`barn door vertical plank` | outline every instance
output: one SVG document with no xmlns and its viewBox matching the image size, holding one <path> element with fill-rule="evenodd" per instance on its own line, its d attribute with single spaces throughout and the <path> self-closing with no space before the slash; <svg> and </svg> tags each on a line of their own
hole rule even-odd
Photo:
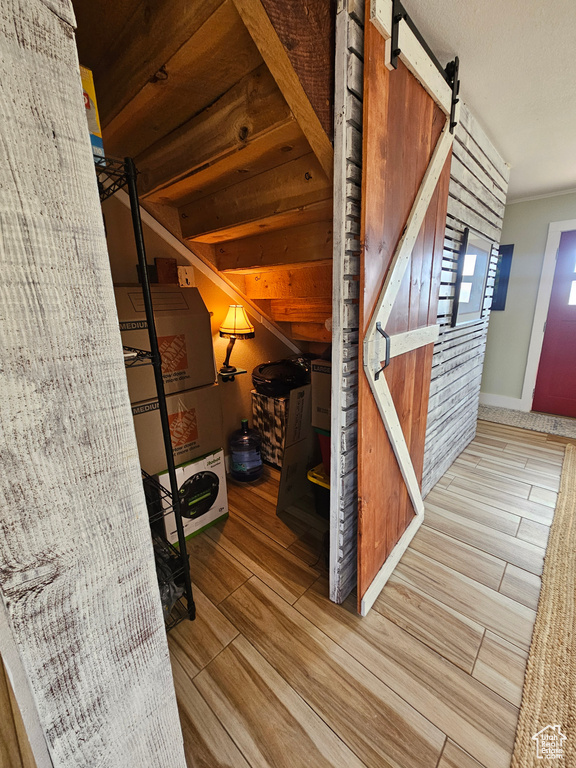
<svg viewBox="0 0 576 768">
<path fill-rule="evenodd" d="M 2 655 L 8 667 L 23 671 L 31 692 L 31 702 L 51 758 L 34 753 L 39 767 L 73 768 L 138 766 L 184 768 L 185 762 L 127 388 L 102 219 L 82 96 L 70 2 L 63 0 L 0 0 L 0 297 L 2 365 L 0 372 L 0 428 L 4 470 L 1 477 L 0 598 L 15 656 Z"/>
</svg>

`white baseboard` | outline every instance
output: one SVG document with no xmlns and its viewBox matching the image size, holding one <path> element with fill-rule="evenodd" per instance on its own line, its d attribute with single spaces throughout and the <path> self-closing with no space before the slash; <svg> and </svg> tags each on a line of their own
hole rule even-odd
<svg viewBox="0 0 576 768">
<path fill-rule="evenodd" d="M 495 407 L 505 408 L 518 411 L 527 412 L 531 411 L 531 404 L 527 404 L 520 398 L 513 398 L 511 397 L 481 392 L 479 399 L 480 405 Z"/>
</svg>

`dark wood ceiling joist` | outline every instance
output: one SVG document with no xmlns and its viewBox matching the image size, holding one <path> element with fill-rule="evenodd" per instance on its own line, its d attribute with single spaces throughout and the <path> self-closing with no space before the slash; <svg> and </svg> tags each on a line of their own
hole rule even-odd
<svg viewBox="0 0 576 768">
<path fill-rule="evenodd" d="M 260 0 L 284 48 L 308 98 L 321 124 L 329 138 L 333 139 L 333 110 L 336 0 L 293 0 L 287 4 L 284 0 Z"/>
</svg>

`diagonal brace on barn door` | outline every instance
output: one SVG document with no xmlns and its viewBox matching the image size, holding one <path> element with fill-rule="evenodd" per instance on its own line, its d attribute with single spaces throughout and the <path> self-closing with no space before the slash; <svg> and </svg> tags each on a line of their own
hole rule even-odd
<svg viewBox="0 0 576 768">
<path fill-rule="evenodd" d="M 420 488 L 410 454 L 386 378 L 382 374 L 382 361 L 405 353 L 434 342 L 438 338 L 439 328 L 436 324 L 389 336 L 382 332 L 389 319 L 406 271 L 411 260 L 412 252 L 444 166 L 452 146 L 453 136 L 450 131 L 451 117 L 447 117 L 409 215 L 401 238 L 398 244 L 364 338 L 364 370 L 393 449 L 416 515 L 385 562 L 380 572 L 363 597 L 361 604 L 361 615 L 366 614 L 422 522 L 424 513 L 424 506 Z"/>
</svg>

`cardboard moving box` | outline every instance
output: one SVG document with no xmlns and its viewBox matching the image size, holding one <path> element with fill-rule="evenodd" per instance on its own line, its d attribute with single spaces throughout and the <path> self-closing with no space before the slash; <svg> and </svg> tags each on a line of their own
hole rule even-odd
<svg viewBox="0 0 576 768">
<path fill-rule="evenodd" d="M 175 468 L 180 496 L 180 506 L 185 536 L 196 535 L 228 514 L 228 506 L 224 454 L 221 449 Z M 166 537 L 170 543 L 176 543 L 178 539 L 176 523 L 174 512 L 170 512 L 164 517 Z M 159 482 L 170 491 L 170 482 L 167 472 L 159 475 Z"/>
<path fill-rule="evenodd" d="M 185 288 L 169 285 L 152 285 L 151 290 L 156 328 L 162 361 L 164 383 L 166 395 L 215 383 L 216 375 L 209 314 L 197 288 Z M 144 304 L 141 285 L 114 287 L 123 345 L 145 350 L 150 350 Z M 128 389 L 132 403 L 139 403 L 157 397 L 152 366 L 139 366 L 127 369 Z"/>
<path fill-rule="evenodd" d="M 209 452 L 219 449 L 224 443 L 221 403 L 218 385 L 213 385 L 170 395 L 166 398 L 175 463 L 179 464 L 189 461 Z M 167 466 L 157 399 L 134 405 L 132 409 L 141 466 L 148 473 L 154 475 L 165 471 Z"/>
<path fill-rule="evenodd" d="M 320 359 L 312 360 L 311 368 L 312 405 L 311 414 L 312 426 L 319 429 L 330 431 L 331 427 L 331 380 L 332 366 L 331 361 Z"/>
</svg>

